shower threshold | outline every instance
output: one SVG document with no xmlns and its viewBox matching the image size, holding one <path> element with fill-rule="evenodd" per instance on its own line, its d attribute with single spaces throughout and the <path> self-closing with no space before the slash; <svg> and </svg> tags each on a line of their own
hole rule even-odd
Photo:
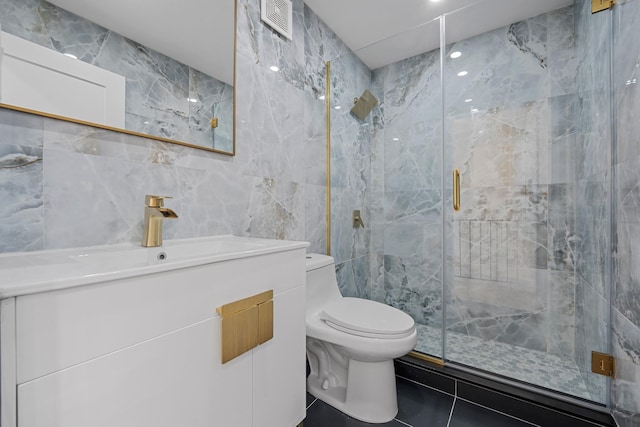
<svg viewBox="0 0 640 427">
<path fill-rule="evenodd" d="M 458 333 L 447 331 L 446 356 L 447 360 L 502 376 L 573 396 L 590 401 L 601 402 L 603 398 L 594 393 L 590 393 L 577 365 L 574 360 L 526 348 Z M 432 355 L 441 355 L 442 348 L 441 329 L 417 323 L 418 339 L 415 350 L 421 353 Z"/>
</svg>

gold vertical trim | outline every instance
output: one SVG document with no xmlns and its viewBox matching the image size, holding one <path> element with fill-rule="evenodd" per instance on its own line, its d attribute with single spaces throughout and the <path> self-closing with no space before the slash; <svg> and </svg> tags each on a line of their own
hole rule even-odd
<svg viewBox="0 0 640 427">
<path fill-rule="evenodd" d="M 327 195 L 326 204 L 326 215 L 327 233 L 326 235 L 327 255 L 331 255 L 331 137 L 330 133 L 331 129 L 331 120 L 330 116 L 331 112 L 330 104 L 331 88 L 330 80 L 331 74 L 331 70 L 330 72 L 331 64 L 329 60 L 326 64 L 325 93 L 326 128 L 326 188 Z"/>
<path fill-rule="evenodd" d="M 460 170 L 456 168 L 453 171 L 453 207 L 454 211 L 459 211 L 461 206 L 460 193 Z"/>
<path fill-rule="evenodd" d="M 593 14 L 606 10 L 613 8 L 615 4 L 615 0 L 592 0 L 592 14 Z"/>
</svg>

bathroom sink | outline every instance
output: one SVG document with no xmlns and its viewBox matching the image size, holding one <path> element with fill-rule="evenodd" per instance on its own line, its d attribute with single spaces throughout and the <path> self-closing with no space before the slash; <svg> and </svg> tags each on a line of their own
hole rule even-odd
<svg viewBox="0 0 640 427">
<path fill-rule="evenodd" d="M 131 277 L 174 269 L 260 255 L 273 252 L 309 246 L 307 242 L 300 242 L 252 238 L 223 235 L 198 238 L 167 240 L 159 247 L 145 247 L 131 243 L 58 250 L 49 250 L 26 253 L 0 254 L 0 268 L 3 278 L 0 288 L 0 298 L 94 283 L 126 277 Z"/>
<path fill-rule="evenodd" d="M 119 245 L 91 248 L 84 252 L 70 255 L 69 258 L 80 263 L 93 264 L 104 264 L 123 267 L 143 266 L 187 260 L 193 260 L 223 256 L 227 259 L 247 256 L 256 251 L 264 250 L 269 247 L 280 247 L 275 240 L 247 238 L 227 235 L 203 238 L 166 240 L 164 245 L 159 247 L 144 247 L 135 244 Z"/>
</svg>

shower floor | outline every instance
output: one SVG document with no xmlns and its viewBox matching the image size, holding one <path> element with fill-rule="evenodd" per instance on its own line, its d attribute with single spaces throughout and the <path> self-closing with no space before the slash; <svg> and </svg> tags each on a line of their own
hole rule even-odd
<svg viewBox="0 0 640 427">
<path fill-rule="evenodd" d="M 447 359 L 462 364 L 571 395 L 593 401 L 576 364 L 573 360 L 534 350 L 457 333 L 447 331 Z M 417 324 L 418 336 L 416 351 L 427 354 L 440 356 L 442 351 L 441 329 L 419 324 Z"/>
</svg>

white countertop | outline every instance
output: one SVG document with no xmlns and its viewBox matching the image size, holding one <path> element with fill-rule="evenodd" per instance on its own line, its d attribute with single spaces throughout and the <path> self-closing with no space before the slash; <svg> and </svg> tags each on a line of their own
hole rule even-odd
<svg viewBox="0 0 640 427">
<path fill-rule="evenodd" d="M 0 254 L 0 299 L 5 298 L 96 283 L 200 265 L 309 247 L 309 242 L 240 237 L 229 235 L 184 239 L 166 240 L 161 247 L 147 248 L 131 243 L 69 249 Z"/>
</svg>

